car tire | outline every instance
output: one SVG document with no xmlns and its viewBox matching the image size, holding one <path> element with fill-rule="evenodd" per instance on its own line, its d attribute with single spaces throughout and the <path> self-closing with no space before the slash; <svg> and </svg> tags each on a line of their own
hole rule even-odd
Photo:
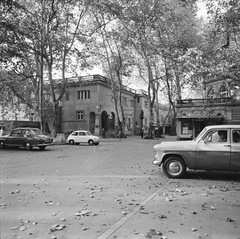
<svg viewBox="0 0 240 239">
<path fill-rule="evenodd" d="M 93 140 L 89 140 L 88 143 L 88 144 L 92 146 L 93 144 L 94 146 L 94 144 Z"/>
<path fill-rule="evenodd" d="M 39 146 L 40 151 L 41 150 L 43 150 L 47 147 L 45 146 Z"/>
<path fill-rule="evenodd" d="M 162 168 L 165 175 L 170 178 L 180 178 L 185 174 L 186 170 L 186 165 L 182 158 L 181 158 L 177 156 L 169 156 L 163 163 L 163 164 Z"/>
<path fill-rule="evenodd" d="M 75 145 L 74 140 L 69 140 L 69 144 L 72 145 L 74 145 L 74 143 Z"/>
<path fill-rule="evenodd" d="M 31 150 L 32 148 L 32 146 L 30 142 L 26 142 L 24 145 L 24 148 L 27 150 Z"/>
</svg>

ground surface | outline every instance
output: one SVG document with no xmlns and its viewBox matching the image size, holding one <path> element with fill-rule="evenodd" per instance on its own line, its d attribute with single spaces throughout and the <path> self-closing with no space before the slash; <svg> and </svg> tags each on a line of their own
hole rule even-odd
<svg viewBox="0 0 240 239">
<path fill-rule="evenodd" d="M 157 238 L 180 239 L 204 238 L 219 239 L 240 239 L 240 178 L 238 173 L 222 173 L 188 172 L 184 179 L 175 180 L 164 177 L 161 169 L 151 164 L 153 157 L 153 145 L 164 140 L 174 140 L 174 138 L 169 138 L 154 140 L 145 140 L 135 137 L 120 140 L 116 139 L 104 139 L 99 146 L 56 145 L 43 151 L 36 150 L 28 151 L 20 149 L 0 149 L 1 169 L 1 193 L 0 198 L 1 230 L 1 239 L 29 238 L 96 239 L 116 238 L 120 239 Z"/>
</svg>

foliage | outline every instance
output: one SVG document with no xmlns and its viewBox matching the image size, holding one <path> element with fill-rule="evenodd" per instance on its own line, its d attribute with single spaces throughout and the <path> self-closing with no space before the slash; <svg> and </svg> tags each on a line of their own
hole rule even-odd
<svg viewBox="0 0 240 239">
<path fill-rule="evenodd" d="M 225 1 L 208 1 L 206 0 L 209 16 L 208 30 L 206 30 L 206 46 L 204 50 L 206 62 L 205 63 L 206 74 L 220 78 L 229 78 L 239 82 L 240 70 L 239 58 L 240 56 L 240 50 L 239 46 L 240 42 L 240 4 L 238 0 Z"/>
</svg>

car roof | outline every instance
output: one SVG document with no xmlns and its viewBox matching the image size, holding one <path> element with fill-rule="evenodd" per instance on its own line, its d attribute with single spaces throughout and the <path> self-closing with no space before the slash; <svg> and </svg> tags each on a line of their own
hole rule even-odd
<svg viewBox="0 0 240 239">
<path fill-rule="evenodd" d="M 28 129 L 29 130 L 30 129 L 37 130 L 35 129 L 40 130 L 39 128 L 33 127 L 18 127 L 13 129 L 13 130 L 17 130 L 21 129 L 19 130 Z"/>
<path fill-rule="evenodd" d="M 207 129 L 211 129 L 209 128 L 214 129 L 240 129 L 240 125 L 231 125 L 227 124 L 229 125 L 212 125 L 206 126 Z"/>
<path fill-rule="evenodd" d="M 75 132 L 90 132 L 87 130 L 74 130 L 76 131 L 72 131 Z"/>
</svg>

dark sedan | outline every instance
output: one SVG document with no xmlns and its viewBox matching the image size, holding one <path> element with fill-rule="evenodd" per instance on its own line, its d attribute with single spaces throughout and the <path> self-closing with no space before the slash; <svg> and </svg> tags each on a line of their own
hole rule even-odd
<svg viewBox="0 0 240 239">
<path fill-rule="evenodd" d="M 25 128 L 21 127 L 23 128 L 16 128 L 8 135 L 7 135 L 0 137 L 0 144 L 2 148 L 7 147 L 17 146 L 18 147 L 23 147 L 28 150 L 30 150 L 34 147 L 39 147 L 40 150 L 44 150 L 47 146 L 52 145 L 53 140 L 54 139 L 44 134 L 40 129 L 36 128 Z"/>
</svg>

